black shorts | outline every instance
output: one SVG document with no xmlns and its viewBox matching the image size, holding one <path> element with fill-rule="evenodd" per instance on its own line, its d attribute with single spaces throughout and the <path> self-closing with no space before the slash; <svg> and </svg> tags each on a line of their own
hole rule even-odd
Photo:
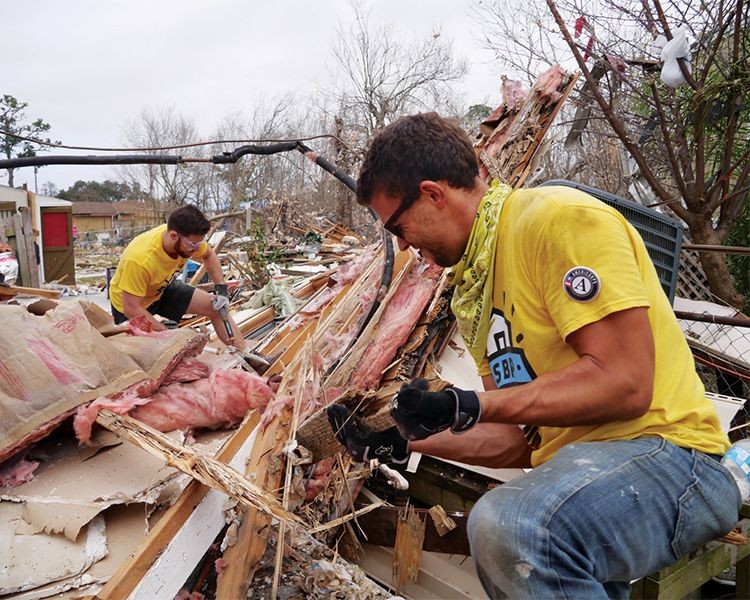
<svg viewBox="0 0 750 600">
<path fill-rule="evenodd" d="M 161 316 L 176 322 L 179 322 L 187 310 L 191 301 L 196 288 L 180 281 L 174 280 L 164 290 L 160 298 L 149 306 L 147 310 L 152 314 Z M 115 324 L 119 324 L 127 320 L 127 317 L 113 306 L 111 306 L 111 311 L 114 318 Z"/>
</svg>

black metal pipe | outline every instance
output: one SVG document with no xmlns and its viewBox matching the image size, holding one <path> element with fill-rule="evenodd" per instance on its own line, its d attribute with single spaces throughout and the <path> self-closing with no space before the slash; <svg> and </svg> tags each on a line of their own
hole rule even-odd
<svg viewBox="0 0 750 600">
<path fill-rule="evenodd" d="M 322 156 L 320 156 L 300 141 L 297 145 L 297 149 L 309 159 L 328 172 L 348 187 L 351 191 L 356 193 L 356 181 L 347 173 L 342 170 L 336 165 Z M 367 207 L 371 215 L 375 218 L 378 218 L 371 209 Z"/>
<path fill-rule="evenodd" d="M 253 144 L 241 146 L 230 152 L 225 152 L 221 154 L 213 156 L 211 160 L 214 164 L 222 164 L 235 163 L 243 156 L 248 154 L 263 155 L 270 155 L 282 152 L 291 151 L 297 149 L 300 143 L 296 141 L 290 141 L 264 145 L 255 145 Z"/>
<path fill-rule="evenodd" d="M 110 156 L 88 155 L 71 155 L 20 157 L 0 160 L 0 169 L 12 169 L 31 166 L 66 165 L 112 165 L 135 164 L 179 164 L 185 162 L 182 156 L 176 155 L 114 155 Z"/>
</svg>

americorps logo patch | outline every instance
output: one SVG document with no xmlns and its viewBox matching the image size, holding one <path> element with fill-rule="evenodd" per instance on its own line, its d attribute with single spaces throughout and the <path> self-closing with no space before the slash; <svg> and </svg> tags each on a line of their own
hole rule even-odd
<svg viewBox="0 0 750 600">
<path fill-rule="evenodd" d="M 566 294 L 573 300 L 580 302 L 589 302 L 598 296 L 601 285 L 598 275 L 590 268 L 581 266 L 577 266 L 569 270 L 566 274 L 563 281 L 563 287 Z"/>
</svg>

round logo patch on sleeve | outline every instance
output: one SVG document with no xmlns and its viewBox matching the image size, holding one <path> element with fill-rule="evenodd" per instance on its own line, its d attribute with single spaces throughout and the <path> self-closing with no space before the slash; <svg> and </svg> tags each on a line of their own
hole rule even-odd
<svg viewBox="0 0 750 600">
<path fill-rule="evenodd" d="M 589 302 L 598 296 L 601 287 L 600 280 L 596 273 L 592 269 L 582 266 L 578 266 L 569 270 L 566 274 L 563 281 L 563 287 L 566 294 L 573 300 L 580 302 Z"/>
</svg>

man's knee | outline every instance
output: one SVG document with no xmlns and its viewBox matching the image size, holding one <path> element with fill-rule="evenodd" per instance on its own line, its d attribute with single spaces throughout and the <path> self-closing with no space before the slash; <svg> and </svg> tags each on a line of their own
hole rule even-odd
<svg viewBox="0 0 750 600">
<path fill-rule="evenodd" d="M 473 554 L 475 557 L 490 553 L 497 562 L 502 555 L 510 558 L 524 552 L 523 548 L 532 549 L 545 530 L 535 510 L 518 510 L 524 504 L 511 488 L 512 484 L 508 484 L 508 489 L 498 488 L 486 494 L 473 506 L 468 519 L 468 534 Z"/>
</svg>

